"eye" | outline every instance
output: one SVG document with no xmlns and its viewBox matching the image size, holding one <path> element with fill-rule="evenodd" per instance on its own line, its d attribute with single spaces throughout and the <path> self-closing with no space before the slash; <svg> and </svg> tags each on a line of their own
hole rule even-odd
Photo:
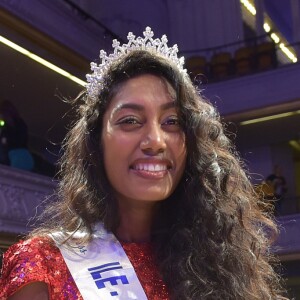
<svg viewBox="0 0 300 300">
<path fill-rule="evenodd" d="M 127 117 L 125 118 L 120 121 L 119 120 L 119 124 L 137 124 L 139 123 L 137 119 L 138 118 L 132 117 Z"/>
<path fill-rule="evenodd" d="M 181 125 L 177 116 L 169 116 L 162 124 L 162 126 L 165 130 L 170 131 L 177 131 L 181 130 Z"/>
<path fill-rule="evenodd" d="M 166 125 L 179 125 L 179 121 L 177 117 L 171 117 L 167 119 L 164 123 Z"/>
<path fill-rule="evenodd" d="M 140 127 L 142 124 L 142 123 L 137 117 L 133 116 L 129 116 L 127 117 L 120 119 L 122 120 L 117 121 L 117 125 L 118 125 L 123 129 L 127 131 L 133 130 Z"/>
</svg>

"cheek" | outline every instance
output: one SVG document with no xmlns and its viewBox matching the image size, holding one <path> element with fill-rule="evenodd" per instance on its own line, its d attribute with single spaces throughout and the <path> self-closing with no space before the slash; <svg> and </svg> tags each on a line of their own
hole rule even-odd
<svg viewBox="0 0 300 300">
<path fill-rule="evenodd" d="M 177 158 L 180 159 L 184 161 L 186 160 L 187 152 L 185 137 L 186 136 L 182 133 L 180 133 L 170 139 L 170 141 L 172 145 L 173 151 L 176 155 Z"/>
<path fill-rule="evenodd" d="M 107 175 L 111 180 L 111 177 L 116 177 L 122 172 L 126 171 L 127 166 L 131 156 L 132 150 L 132 141 L 123 134 L 116 134 L 113 132 L 104 132 L 102 136 L 102 144 L 104 164 L 105 170 Z"/>
<path fill-rule="evenodd" d="M 107 135 L 102 138 L 102 142 L 103 156 L 105 168 L 106 170 L 109 168 L 113 167 L 116 162 L 122 153 L 122 151 L 120 151 L 120 141 L 112 136 L 108 135 Z"/>
<path fill-rule="evenodd" d="M 185 135 L 183 133 L 181 137 L 179 142 L 178 140 L 178 143 L 179 147 L 178 152 L 181 153 L 180 158 L 180 159 L 182 162 L 182 167 L 183 171 L 182 172 L 184 171 L 186 165 L 187 155 L 187 151 Z"/>
<path fill-rule="evenodd" d="M 110 175 L 115 167 L 113 157 L 115 157 L 115 150 L 113 149 L 117 148 L 114 146 L 115 142 L 113 138 L 112 132 L 106 127 L 104 127 L 103 130 L 101 139 L 101 143 L 103 154 L 103 160 L 105 171 L 108 177 L 110 177 Z"/>
<path fill-rule="evenodd" d="M 123 157 L 124 157 L 130 153 L 135 146 L 135 142 L 134 138 L 127 138 L 129 137 L 123 134 L 110 134 L 112 135 L 107 135 L 102 139 L 103 149 L 104 152 L 107 157 L 110 157 L 115 156 L 116 159 Z"/>
<path fill-rule="evenodd" d="M 186 164 L 187 154 L 187 150 L 185 140 L 185 135 L 182 133 L 173 137 L 171 144 L 173 154 L 175 158 L 177 167 L 177 177 L 181 177 L 184 172 Z"/>
<path fill-rule="evenodd" d="M 184 146 L 181 150 L 181 155 L 177 158 L 180 171 L 179 170 L 180 176 L 181 177 L 183 175 L 186 165 L 187 154 L 186 149 Z"/>
</svg>

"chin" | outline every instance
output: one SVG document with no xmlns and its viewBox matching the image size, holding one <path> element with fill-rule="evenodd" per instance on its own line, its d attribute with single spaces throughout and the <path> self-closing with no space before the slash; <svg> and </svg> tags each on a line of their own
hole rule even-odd
<svg viewBox="0 0 300 300">
<path fill-rule="evenodd" d="M 150 195 L 145 195 L 145 193 L 138 198 L 135 198 L 141 201 L 153 202 L 157 202 L 166 200 L 170 195 L 168 194 L 169 195 L 156 194 L 154 193 Z"/>
</svg>

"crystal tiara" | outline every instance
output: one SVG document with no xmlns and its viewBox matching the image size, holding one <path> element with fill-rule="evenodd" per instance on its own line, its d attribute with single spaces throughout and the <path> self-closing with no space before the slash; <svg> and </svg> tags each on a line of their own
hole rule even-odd
<svg viewBox="0 0 300 300">
<path fill-rule="evenodd" d="M 146 27 L 145 31 L 143 32 L 144 38 L 140 37 L 135 38 L 132 32 L 129 32 L 127 38 L 129 43 L 121 45 L 120 46 L 120 42 L 114 39 L 112 44 L 113 52 L 107 56 L 107 54 L 104 50 L 100 50 L 100 56 L 101 62 L 99 65 L 93 61 L 91 64 L 91 69 L 93 73 L 86 75 L 87 81 L 86 87 L 88 95 L 92 98 L 97 99 L 99 93 L 103 86 L 103 79 L 104 75 L 109 68 L 112 63 L 120 58 L 125 55 L 133 51 L 138 50 L 144 50 L 152 52 L 158 55 L 162 56 L 171 61 L 178 67 L 180 71 L 185 72 L 187 71 L 183 68 L 184 62 L 184 57 L 178 58 L 178 49 L 177 44 L 173 45 L 172 47 L 168 47 L 167 44 L 168 40 L 166 35 L 163 35 L 161 39 L 157 38 L 153 39 L 154 34 L 150 27 Z"/>
</svg>

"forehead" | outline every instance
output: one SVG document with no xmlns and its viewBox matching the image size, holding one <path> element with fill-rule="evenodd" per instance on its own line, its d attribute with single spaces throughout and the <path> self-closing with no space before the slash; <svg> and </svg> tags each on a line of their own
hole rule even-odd
<svg viewBox="0 0 300 300">
<path fill-rule="evenodd" d="M 164 78 L 149 74 L 144 74 L 127 80 L 119 85 L 116 89 L 112 98 L 110 102 L 109 107 L 117 105 L 120 102 L 145 102 L 145 104 L 148 102 L 159 105 L 165 102 L 174 102 L 176 98 L 176 94 L 174 89 L 168 81 Z"/>
</svg>

